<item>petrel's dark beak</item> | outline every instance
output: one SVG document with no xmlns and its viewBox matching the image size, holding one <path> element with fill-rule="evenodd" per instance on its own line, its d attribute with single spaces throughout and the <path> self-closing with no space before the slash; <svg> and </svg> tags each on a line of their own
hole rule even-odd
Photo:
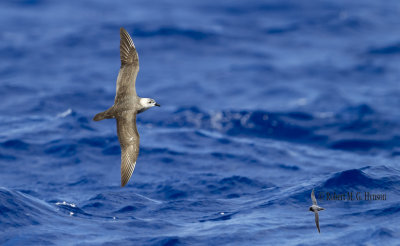
<svg viewBox="0 0 400 246">
<path fill-rule="evenodd" d="M 161 105 L 157 103 L 155 103 L 155 107 L 156 106 L 160 107 Z"/>
</svg>

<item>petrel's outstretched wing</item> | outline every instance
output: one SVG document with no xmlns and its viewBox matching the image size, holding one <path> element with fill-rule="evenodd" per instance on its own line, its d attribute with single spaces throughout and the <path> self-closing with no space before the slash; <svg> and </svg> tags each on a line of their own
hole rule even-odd
<svg viewBox="0 0 400 246">
<path fill-rule="evenodd" d="M 136 112 L 132 111 L 124 111 L 119 114 L 116 118 L 117 122 L 117 131 L 120 144 L 121 148 L 121 186 L 124 187 L 129 180 L 134 170 L 139 152 L 139 143 L 140 139 L 139 134 L 137 130 L 136 123 Z"/>
<path fill-rule="evenodd" d="M 136 96 L 135 82 L 139 69 L 139 60 L 137 52 L 133 42 L 130 36 L 124 28 L 120 28 L 120 51 L 121 67 L 118 76 L 117 81 L 115 101 L 115 105 L 118 101 L 122 100 L 126 97 Z"/>
<path fill-rule="evenodd" d="M 319 233 L 320 233 L 319 218 L 318 212 L 315 212 L 315 222 Z"/>
<path fill-rule="evenodd" d="M 314 193 L 314 189 L 313 189 L 311 194 L 311 198 L 313 203 L 313 205 L 317 205 L 317 201 Z"/>
</svg>

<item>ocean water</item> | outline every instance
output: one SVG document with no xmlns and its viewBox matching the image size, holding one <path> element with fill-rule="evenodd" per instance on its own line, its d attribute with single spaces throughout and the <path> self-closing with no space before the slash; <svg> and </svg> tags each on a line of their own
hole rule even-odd
<svg viewBox="0 0 400 246">
<path fill-rule="evenodd" d="M 400 1 L 321 1 L 236 1 L 104 1 L 8 0 L 0 3 L 0 245 L 395 245 L 400 243 L 400 110 Z M 92 122 L 93 115 L 112 106 L 115 93 L 115 83 L 119 67 L 119 29 L 123 25 L 132 36 L 138 50 L 141 66 L 136 85 L 139 96 L 153 98 L 163 106 L 138 115 L 141 150 L 133 176 L 126 187 L 120 188 L 120 150 L 114 120 Z M 312 188 L 316 192 L 319 205 L 326 209 L 319 214 L 321 233 L 317 232 L 313 214 L 308 210 Z M 385 195 L 385 200 L 365 200 L 365 193 Z M 354 194 L 354 200 L 348 200 L 347 192 Z"/>
</svg>

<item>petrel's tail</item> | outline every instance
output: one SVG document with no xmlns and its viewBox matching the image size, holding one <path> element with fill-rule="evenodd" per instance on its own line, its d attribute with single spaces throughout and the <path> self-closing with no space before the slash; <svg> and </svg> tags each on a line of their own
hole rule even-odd
<svg viewBox="0 0 400 246">
<path fill-rule="evenodd" d="M 104 119 L 108 119 L 115 118 L 113 114 L 112 113 L 112 106 L 111 108 L 103 112 L 96 114 L 93 119 L 95 121 L 99 121 Z"/>
</svg>

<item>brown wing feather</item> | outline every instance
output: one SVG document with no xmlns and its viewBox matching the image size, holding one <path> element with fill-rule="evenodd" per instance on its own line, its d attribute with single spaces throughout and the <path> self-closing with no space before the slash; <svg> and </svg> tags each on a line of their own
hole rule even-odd
<svg viewBox="0 0 400 246">
<path fill-rule="evenodd" d="M 139 60 L 137 52 L 133 42 L 130 36 L 127 31 L 123 28 L 121 28 L 120 31 L 120 52 L 121 66 L 132 64 L 134 64 L 138 66 Z"/>
<path fill-rule="evenodd" d="M 125 111 L 116 116 L 117 124 L 117 131 L 120 144 L 121 148 L 121 186 L 125 186 L 129 180 L 134 170 L 139 152 L 139 145 L 140 139 L 139 134 L 137 130 L 136 123 L 136 113 L 133 111 Z"/>
<path fill-rule="evenodd" d="M 315 222 L 319 233 L 320 233 L 319 218 L 318 212 L 315 212 Z"/>
<path fill-rule="evenodd" d="M 313 203 L 313 205 L 317 205 L 317 201 L 314 193 L 314 189 L 313 189 L 311 194 L 311 198 Z"/>
<path fill-rule="evenodd" d="M 120 51 L 121 67 L 118 75 L 117 82 L 117 87 L 116 91 L 115 104 L 120 100 L 122 100 L 126 97 L 131 97 L 136 96 L 136 92 L 135 85 L 136 79 L 139 69 L 139 61 L 138 54 L 135 47 L 133 42 L 130 36 L 124 28 L 120 28 Z"/>
</svg>

